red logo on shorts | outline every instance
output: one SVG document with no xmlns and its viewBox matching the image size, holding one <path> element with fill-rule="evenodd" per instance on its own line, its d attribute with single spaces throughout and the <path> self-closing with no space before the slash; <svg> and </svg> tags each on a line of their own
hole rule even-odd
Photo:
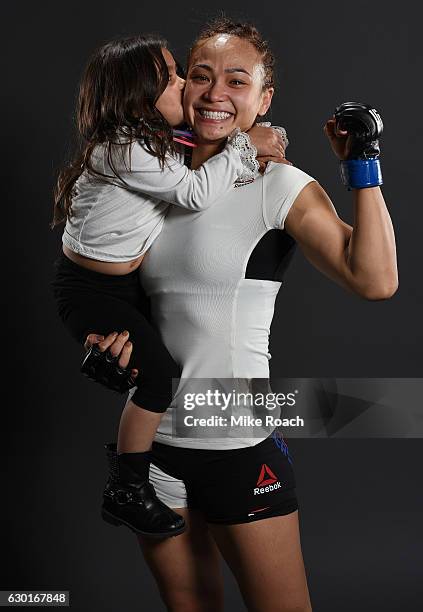
<svg viewBox="0 0 423 612">
<path fill-rule="evenodd" d="M 275 483 L 278 479 L 271 469 L 266 465 L 268 464 L 263 464 L 261 468 L 260 474 L 256 486 L 260 486 L 261 487 Z"/>
</svg>

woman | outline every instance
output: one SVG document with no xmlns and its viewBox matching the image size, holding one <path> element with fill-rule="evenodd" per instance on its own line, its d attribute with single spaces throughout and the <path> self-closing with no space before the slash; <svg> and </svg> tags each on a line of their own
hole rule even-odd
<svg viewBox="0 0 423 612">
<path fill-rule="evenodd" d="M 223 605 L 220 553 L 233 572 L 249 611 L 309 612 L 311 608 L 301 551 L 294 480 L 288 455 L 261 429 L 249 438 L 237 429 L 229 436 L 216 437 L 214 429 L 207 439 L 200 427 L 183 427 L 184 397 L 204 378 L 204 390 L 213 378 L 221 389 L 224 380 L 251 381 L 268 378 L 268 338 L 274 301 L 295 241 L 312 264 L 335 282 L 367 299 L 388 299 L 397 289 L 395 246 L 391 221 L 379 187 L 353 190 L 355 219 L 354 228 L 340 220 L 327 194 L 313 178 L 293 166 L 271 164 L 252 182 L 222 197 L 214 207 L 198 215 L 194 221 L 183 211 L 172 210 L 167 217 L 164 230 L 146 256 L 141 277 L 152 303 L 152 312 L 168 350 L 182 366 L 182 379 L 174 400 L 161 423 L 153 448 L 151 478 L 160 497 L 186 518 L 188 532 L 157 544 L 140 537 L 139 541 L 146 560 L 157 581 L 164 602 L 170 610 L 219 611 Z M 246 128 L 269 109 L 273 93 L 273 55 L 254 27 L 222 20 L 202 32 L 191 48 L 184 101 L 185 114 L 196 133 L 199 145 L 192 155 L 192 169 L 219 151 L 234 127 Z M 281 485 L 260 495 L 260 508 L 255 507 L 250 485 L 260 481 L 259 468 L 268 476 L 276 476 Z M 340 159 L 345 159 L 349 144 L 346 133 L 335 133 L 333 118 L 324 127 L 333 149 Z M 117 354 L 122 345 L 108 337 L 101 345 Z M 275 260 L 274 230 L 279 237 L 279 261 Z M 128 349 L 119 362 L 126 366 Z"/>
<path fill-rule="evenodd" d="M 176 535 L 184 530 L 184 520 L 158 500 L 148 477 L 151 445 L 160 419 L 172 399 L 172 378 L 178 378 L 179 369 L 149 321 L 149 305 L 137 274 L 145 253 L 160 233 L 168 208 L 177 205 L 194 213 L 211 205 L 238 180 L 251 178 L 252 155 L 274 152 L 272 147 L 263 148 L 261 133 L 267 142 L 277 132 L 256 126 L 249 134 L 235 133 L 227 142 L 224 151 L 197 170 L 189 170 L 179 158 L 173 140 L 180 141 L 181 132 L 171 130 L 183 122 L 182 92 L 185 82 L 177 73 L 177 65 L 164 39 L 150 35 L 110 41 L 96 50 L 87 64 L 80 85 L 76 115 L 81 149 L 72 164 L 60 173 L 56 193 L 53 226 L 66 221 L 62 239 L 63 252 L 56 262 L 56 272 L 53 284 L 60 317 L 72 336 L 82 344 L 94 321 L 105 330 L 113 329 L 128 330 L 135 344 L 133 366 L 144 373 L 135 394 L 126 407 L 119 426 L 117 463 L 120 477 L 108 485 L 103 508 L 104 519 L 115 524 L 118 520 L 140 534 L 160 537 Z M 125 496 L 136 497 L 139 505 L 128 508 L 122 501 Z M 107 501 L 119 499 L 110 514 Z"/>
</svg>

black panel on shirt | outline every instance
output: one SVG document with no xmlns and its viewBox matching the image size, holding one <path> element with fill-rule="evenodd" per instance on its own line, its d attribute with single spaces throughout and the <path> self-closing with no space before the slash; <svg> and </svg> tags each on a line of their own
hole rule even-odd
<svg viewBox="0 0 423 612">
<path fill-rule="evenodd" d="M 282 281 L 286 270 L 293 256 L 296 246 L 295 240 L 284 230 L 272 229 L 265 234 L 258 243 L 251 254 L 246 268 L 245 278 L 263 280 Z"/>
</svg>

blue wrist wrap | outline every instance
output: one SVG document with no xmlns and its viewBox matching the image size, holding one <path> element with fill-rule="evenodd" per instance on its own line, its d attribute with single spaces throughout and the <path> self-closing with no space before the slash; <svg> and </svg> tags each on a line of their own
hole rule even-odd
<svg viewBox="0 0 423 612">
<path fill-rule="evenodd" d="M 341 178 L 343 183 L 349 190 L 378 186 L 383 184 L 382 176 L 379 157 L 364 159 L 355 159 L 341 160 L 340 165 Z"/>
</svg>

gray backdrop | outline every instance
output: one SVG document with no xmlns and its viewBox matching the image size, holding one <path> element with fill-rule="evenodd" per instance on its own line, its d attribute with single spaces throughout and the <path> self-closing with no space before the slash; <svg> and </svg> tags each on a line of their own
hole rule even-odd
<svg viewBox="0 0 423 612">
<path fill-rule="evenodd" d="M 252 20 L 271 41 L 278 60 L 278 90 L 273 103 L 272 121 L 286 128 L 291 142 L 286 155 L 299 167 L 318 179 L 331 197 L 342 219 L 352 222 L 352 197 L 340 183 L 337 161 L 322 130 L 336 105 L 347 100 L 368 101 L 379 110 L 386 124 L 382 144 L 383 191 L 396 229 L 401 288 L 390 301 L 369 303 L 347 293 L 323 277 L 297 254 L 278 298 L 271 339 L 272 377 L 361 378 L 421 377 L 422 330 L 418 315 L 423 303 L 421 280 L 421 241 L 422 211 L 418 188 L 420 180 L 421 12 L 412 3 L 338 2 L 227 3 L 212 10 L 210 3 L 173 3 L 97 0 L 90 2 L 20 3 L 3 14 L 3 80 L 2 181 L 3 196 L 4 290 L 8 308 L 2 352 L 9 354 L 10 376 L 4 381 L 3 424 L 3 555 L 2 589 L 69 589 L 74 611 L 164 610 L 154 584 L 131 533 L 105 525 L 98 515 L 106 472 L 102 443 L 114 439 L 122 403 L 119 398 L 86 382 L 77 372 L 81 352 L 59 323 L 49 288 L 53 261 L 59 251 L 61 230 L 49 231 L 52 205 L 51 194 L 55 173 L 71 149 L 72 118 L 77 80 L 92 48 L 112 37 L 152 30 L 163 32 L 183 62 L 188 44 L 206 19 L 224 7 L 228 15 Z M 298 480 L 303 550 L 315 612 L 391 611 L 418 612 L 422 599 L 421 439 L 328 439 L 288 439 Z M 227 609 L 236 612 L 244 609 L 233 578 L 225 569 Z"/>
</svg>

